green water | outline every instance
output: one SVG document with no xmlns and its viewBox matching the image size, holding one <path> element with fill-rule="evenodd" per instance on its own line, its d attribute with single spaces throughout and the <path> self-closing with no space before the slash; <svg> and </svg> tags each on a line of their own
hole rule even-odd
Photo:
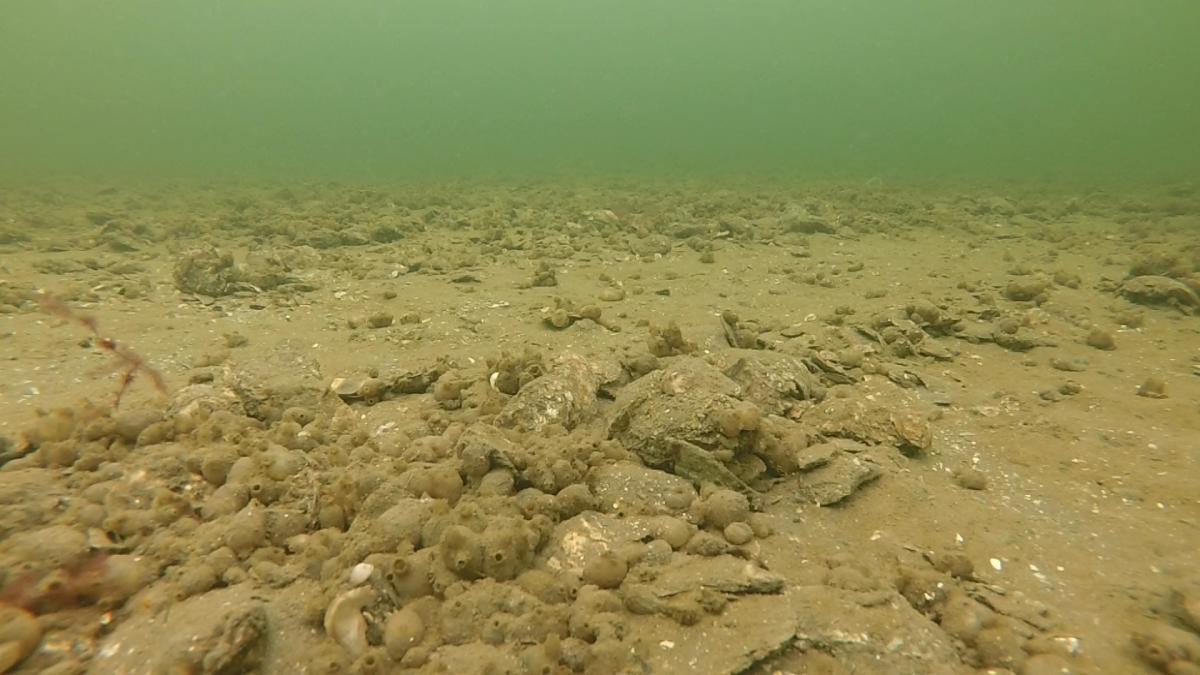
<svg viewBox="0 0 1200 675">
<path fill-rule="evenodd" d="M 1200 174 L 1200 7 L 1196 0 L 769 0 L 310 1 L 306 0 L 3 0 L 0 11 L 0 175 L 169 176 L 379 179 L 400 176 L 529 176 L 592 172 L 657 175 L 798 174 L 825 176 L 1190 179 Z"/>
</svg>

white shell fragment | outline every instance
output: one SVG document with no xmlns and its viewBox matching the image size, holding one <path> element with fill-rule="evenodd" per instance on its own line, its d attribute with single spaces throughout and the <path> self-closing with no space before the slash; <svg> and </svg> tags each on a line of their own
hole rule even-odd
<svg viewBox="0 0 1200 675">
<path fill-rule="evenodd" d="M 363 378 L 350 378 L 338 377 L 331 381 L 329 388 L 334 393 L 343 397 L 353 397 L 358 395 L 362 388 L 363 382 Z"/>
<path fill-rule="evenodd" d="M 358 586 L 367 581 L 374 570 L 374 565 L 364 562 L 356 565 L 351 569 L 349 577 L 349 583 L 353 586 Z"/>
</svg>

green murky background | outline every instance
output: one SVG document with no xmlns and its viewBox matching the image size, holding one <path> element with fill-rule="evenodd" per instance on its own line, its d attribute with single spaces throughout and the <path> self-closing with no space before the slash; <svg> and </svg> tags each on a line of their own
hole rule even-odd
<svg viewBox="0 0 1200 675">
<path fill-rule="evenodd" d="M 533 176 L 616 172 L 664 176 L 739 173 L 841 177 L 1083 179 L 1187 179 L 1200 169 L 1200 6 L 1195 0 L 912 1 L 880 0 L 554 0 L 318 1 L 308 0 L 5 0 L 0 7 L 0 172 L 6 176 L 81 175 L 380 179 L 411 176 Z"/>
</svg>

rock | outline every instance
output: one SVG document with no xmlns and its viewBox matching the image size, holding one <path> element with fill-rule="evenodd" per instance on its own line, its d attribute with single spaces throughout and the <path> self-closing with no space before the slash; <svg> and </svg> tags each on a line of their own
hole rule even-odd
<svg viewBox="0 0 1200 675">
<path fill-rule="evenodd" d="M 916 345 L 916 352 L 921 355 L 926 356 L 941 361 L 951 361 L 956 355 L 956 351 L 936 340 L 930 339 L 925 339 Z"/>
<path fill-rule="evenodd" d="M 972 467 L 962 467 L 954 471 L 953 475 L 956 483 L 961 487 L 971 490 L 984 490 L 987 486 L 987 476 L 981 471 Z"/>
<path fill-rule="evenodd" d="M 272 290 L 290 284 L 294 290 L 314 290 L 313 284 L 302 284 L 298 278 L 292 275 L 293 270 L 303 267 L 313 266 L 319 262 L 319 254 L 311 248 L 302 246 L 280 250 L 275 249 L 259 250 L 251 250 L 246 256 L 244 265 L 240 266 L 239 281 L 260 290 Z"/>
<path fill-rule="evenodd" d="M 1119 289 L 1120 294 L 1132 302 L 1145 305 L 1171 307 L 1186 313 L 1200 313 L 1200 296 L 1186 284 L 1170 277 L 1150 275 L 1132 277 L 1122 283 Z"/>
<path fill-rule="evenodd" d="M 714 360 L 728 378 L 740 385 L 742 397 L 761 406 L 771 413 L 785 415 L 800 401 L 818 401 L 824 397 L 825 389 L 801 359 L 779 352 L 732 349 L 722 351 L 714 356 Z"/>
<path fill-rule="evenodd" d="M 932 442 L 932 430 L 925 416 L 914 407 L 922 404 L 915 398 L 906 396 L 898 401 L 885 402 L 877 398 L 829 398 L 805 412 L 801 420 L 823 436 L 847 439 L 870 445 L 887 445 L 897 448 L 907 455 L 912 455 L 928 449 Z"/>
<path fill-rule="evenodd" d="M 757 349 L 765 346 L 758 337 L 762 330 L 758 325 L 751 322 L 744 322 L 739 319 L 736 313 L 731 310 L 726 310 L 721 313 L 721 326 L 725 335 L 727 344 L 732 348 L 741 349 Z M 701 261 L 710 263 L 715 261 L 710 250 L 704 254 L 708 257 L 706 258 L 702 256 Z"/>
<path fill-rule="evenodd" d="M 995 327 L 989 323 L 980 321 L 962 324 L 963 325 L 956 335 L 957 338 L 972 344 L 976 344 L 992 342 L 996 331 Z"/>
<path fill-rule="evenodd" d="M 1078 357 L 1073 358 L 1063 357 L 1052 357 L 1050 361 L 1050 366 L 1055 369 L 1066 372 L 1083 372 L 1087 370 L 1088 366 L 1088 362 L 1086 358 Z"/>
<path fill-rule="evenodd" d="M 530 382 L 508 401 L 496 419 L 497 426 L 515 428 L 530 432 L 555 424 L 571 429 L 592 414 L 600 387 L 619 378 L 622 369 L 615 363 L 590 361 L 578 355 L 566 354 L 558 359 L 546 374 Z"/>
<path fill-rule="evenodd" d="M 804 360 L 812 371 L 819 374 L 824 381 L 831 384 L 856 384 L 860 378 L 848 372 L 828 355 L 819 352 L 815 352 L 806 356 Z M 824 397 L 814 397 L 820 399 Z"/>
<path fill-rule="evenodd" d="M 44 523 L 60 510 L 59 504 L 68 499 L 66 489 L 56 480 L 57 470 L 38 468 L 26 468 L 18 470 L 7 469 L 0 473 L 0 540 L 5 540 L 7 550 L 8 538 L 15 533 L 33 529 Z"/>
<path fill-rule="evenodd" d="M 1020 279 L 1011 281 L 1006 287 L 1004 291 L 1004 295 L 1007 299 L 1017 301 L 1029 301 L 1037 299 L 1045 293 L 1050 286 L 1050 280 L 1039 278 Z"/>
<path fill-rule="evenodd" d="M 388 327 L 393 324 L 394 318 L 392 313 L 385 311 L 377 311 L 368 316 L 366 320 L 367 326 L 375 329 Z"/>
<path fill-rule="evenodd" d="M 1191 588 L 1184 587 L 1174 589 L 1171 593 L 1169 600 L 1170 612 L 1192 631 L 1200 635 L 1200 588 Z"/>
<path fill-rule="evenodd" d="M 974 578 L 974 565 L 968 556 L 961 550 L 949 548 L 945 548 L 927 552 L 923 554 L 927 561 L 938 571 L 948 574 L 957 579 L 970 580 Z M 975 601 L 971 601 L 973 607 Z"/>
<path fill-rule="evenodd" d="M 1001 329 L 994 329 L 990 335 L 990 341 L 1001 347 L 1011 351 L 1024 352 L 1039 346 L 1052 346 L 1051 342 L 1039 337 L 1027 329 L 1022 327 L 1012 332 Z"/>
<path fill-rule="evenodd" d="M 544 317 L 544 323 L 550 327 L 558 330 L 562 330 L 571 326 L 577 318 L 564 308 L 560 307 L 552 310 Z"/>
<path fill-rule="evenodd" d="M 836 456 L 841 453 L 848 453 L 855 454 L 867 451 L 870 447 L 855 441 L 835 438 L 825 442 L 815 444 L 798 451 L 796 455 L 796 459 L 798 470 L 806 472 L 827 464 Z"/>
<path fill-rule="evenodd" d="M 726 526 L 723 531 L 724 538 L 731 544 L 737 546 L 745 545 L 751 542 L 755 536 L 753 528 L 749 524 L 742 522 L 734 522 Z"/>
<path fill-rule="evenodd" d="M 1096 349 L 1108 351 L 1114 350 L 1116 347 L 1115 339 L 1109 331 L 1096 327 L 1089 332 L 1085 339 L 1086 344 Z"/>
<path fill-rule="evenodd" d="M 1137 395 L 1143 397 L 1160 399 L 1167 398 L 1167 387 L 1165 382 L 1162 378 L 1155 376 L 1149 376 L 1137 389 Z"/>
<path fill-rule="evenodd" d="M 651 354 L 659 358 L 689 354 L 696 350 L 696 345 L 683 337 L 682 332 L 676 322 L 672 321 L 665 326 L 654 325 L 650 326 L 650 335 L 648 341 L 648 349 Z"/>
<path fill-rule="evenodd" d="M 632 462 L 618 462 L 598 467 L 588 475 L 588 484 L 601 510 L 611 513 L 622 513 L 628 515 L 678 513 L 688 508 L 696 496 L 696 491 L 687 479 L 662 471 L 639 465 Z"/>
<path fill-rule="evenodd" d="M 740 492 L 756 503 L 758 497 L 754 490 L 737 474 L 733 472 L 721 457 L 702 447 L 692 443 L 675 439 L 667 439 L 667 449 L 671 453 L 674 473 L 689 480 L 697 487 L 710 484 Z"/>
<path fill-rule="evenodd" d="M 454 452 L 461 459 L 463 476 L 474 481 L 479 481 L 494 468 L 515 469 L 514 458 L 521 456 L 522 451 L 519 446 L 505 437 L 504 432 L 494 426 L 484 423 L 475 423 L 466 429 L 460 436 L 454 447 Z"/>
<path fill-rule="evenodd" d="M 241 278 L 241 273 L 231 254 L 210 246 L 203 248 L 193 249 L 186 252 L 176 261 L 173 274 L 176 287 L 182 292 L 214 297 L 224 296 L 237 290 L 237 285 Z"/>
<path fill-rule="evenodd" d="M 1017 210 L 1011 201 L 1005 198 L 998 196 L 992 196 L 988 197 L 981 197 L 975 200 L 975 204 L 971 210 L 975 213 L 980 214 L 991 214 L 1009 216 L 1016 214 Z"/>
<path fill-rule="evenodd" d="M 500 646 L 477 642 L 464 644 L 446 644 L 439 648 L 432 656 L 429 662 L 429 667 L 422 669 L 426 672 L 453 673 L 506 673 L 535 672 L 523 668 L 520 660 L 514 654 Z"/>
<path fill-rule="evenodd" d="M 24 567 L 31 563 L 36 565 L 35 569 L 47 569 L 63 567 L 72 567 L 78 565 L 88 555 L 88 545 L 84 531 L 63 525 L 53 525 L 47 527 L 15 533 L 5 541 L 0 549 L 0 561 L 13 563 L 12 568 Z"/>
<path fill-rule="evenodd" d="M 114 217 L 101 223 L 101 228 L 96 238 L 96 244 L 116 252 L 127 253 L 138 251 L 154 241 L 150 236 L 152 229 L 142 224 L 135 225 Z"/>
<path fill-rule="evenodd" d="M 42 637 L 42 629 L 36 618 L 25 610 L 0 603 L 0 673 L 6 673 L 31 654 L 40 642 Z"/>
<path fill-rule="evenodd" d="M 699 505 L 698 512 L 705 525 L 721 530 L 734 523 L 748 520 L 750 513 L 750 505 L 748 499 L 741 493 L 727 489 L 718 489 L 707 495 Z"/>
<path fill-rule="evenodd" d="M 32 448 L 27 444 L 18 444 L 7 436 L 0 435 L 0 467 L 3 467 L 8 461 L 22 457 Z"/>
<path fill-rule="evenodd" d="M 289 339 L 281 342 L 257 358 L 238 364 L 237 368 L 227 376 L 226 384 L 237 395 L 246 414 L 257 419 L 277 419 L 288 407 L 318 408 L 325 386 L 319 363 L 311 356 L 308 348 Z"/>
<path fill-rule="evenodd" d="M 631 542 L 636 542 L 654 534 L 654 520 L 646 518 L 622 518 L 594 512 L 585 512 L 560 523 L 555 527 L 544 553 L 547 567 L 553 571 L 566 571 L 580 575 L 592 560 Z"/>
<path fill-rule="evenodd" d="M 393 660 L 400 661 L 412 647 L 419 643 L 424 636 L 426 628 L 422 617 L 410 607 L 406 607 L 389 615 L 385 628 L 383 640 L 387 653 Z"/>
<path fill-rule="evenodd" d="M 800 651 L 828 653 L 845 672 L 881 672 L 912 675 L 930 672 L 929 663 L 959 663 L 954 642 L 933 623 L 905 603 L 887 603 L 869 608 L 858 605 L 855 593 L 822 586 L 788 588 L 785 593 L 741 596 L 724 609 L 719 620 L 704 623 L 702 630 L 681 631 L 671 622 L 638 624 L 638 633 L 645 643 L 670 646 L 648 651 L 646 667 L 648 672 L 690 672 L 703 663 L 703 672 L 720 673 L 756 672 L 756 667 L 769 666 L 771 657 L 792 644 Z M 895 644 L 920 645 L 920 649 L 896 649 Z"/>
<path fill-rule="evenodd" d="M 151 409 L 124 410 L 114 416 L 114 430 L 116 434 L 128 443 L 135 443 L 141 433 L 152 424 L 161 421 L 162 417 L 161 412 Z"/>
<path fill-rule="evenodd" d="M 581 572 L 582 583 L 593 585 L 603 589 L 617 588 L 625 578 L 628 571 L 628 565 L 624 558 L 615 552 L 610 550 L 597 556 L 591 557 L 585 564 Z"/>
<path fill-rule="evenodd" d="M 783 230 L 790 233 L 811 234 L 818 233 L 833 234 L 837 229 L 836 224 L 832 222 L 823 215 L 814 214 L 804 207 L 796 205 L 790 205 L 784 213 L 779 218 L 779 223 Z"/>
<path fill-rule="evenodd" d="M 405 497 L 399 499 L 377 517 L 368 521 L 364 518 L 362 526 L 357 519 L 353 525 L 354 531 L 363 530 L 369 531 L 377 545 L 393 550 L 404 550 L 408 548 L 418 548 L 421 538 L 422 527 L 434 516 L 434 499 Z"/>
<path fill-rule="evenodd" d="M 389 383 L 391 393 L 399 395 L 405 395 L 425 393 L 445 374 L 448 369 L 447 362 L 439 361 L 429 366 L 399 371 L 389 375 L 386 379 Z"/>
<path fill-rule="evenodd" d="M 677 445 L 684 443 L 699 448 L 716 448 L 730 445 L 711 411 L 732 409 L 738 402 L 739 385 L 728 378 L 718 369 L 694 357 L 680 357 L 665 368 L 651 373 L 623 388 L 618 395 L 608 434 L 641 457 L 649 466 L 670 467 L 676 462 Z"/>
<path fill-rule="evenodd" d="M 1200 635 L 1171 625 L 1162 621 L 1154 621 L 1141 630 L 1133 633 L 1132 640 L 1141 658 L 1149 664 L 1166 672 L 1175 672 L 1168 668 L 1173 662 L 1184 661 L 1200 664 Z"/>
<path fill-rule="evenodd" d="M 878 463 L 866 455 L 861 456 L 842 453 L 834 455 L 825 463 L 804 475 L 798 493 L 800 499 L 821 506 L 829 506 L 842 501 L 853 494 L 863 485 L 881 476 L 881 469 Z"/>
<path fill-rule="evenodd" d="M 597 296 L 599 300 L 606 302 L 618 302 L 625 299 L 626 293 L 624 289 L 616 286 L 610 286 L 601 290 Z"/>
<path fill-rule="evenodd" d="M 767 570 L 752 562 L 728 554 L 710 557 L 687 556 L 675 559 L 669 564 L 658 569 L 653 579 L 646 582 L 659 597 L 667 597 L 697 589 L 708 589 L 730 594 L 776 594 L 784 589 L 784 577 Z"/>
<path fill-rule="evenodd" d="M 898 449 L 907 456 L 914 456 L 929 449 L 932 445 L 932 429 L 927 419 L 917 414 L 896 412 L 892 414 L 889 418 L 894 431 Z"/>
<path fill-rule="evenodd" d="M 233 389 L 223 384 L 205 384 L 190 384 L 175 391 L 170 398 L 164 418 L 173 427 L 193 428 L 214 413 L 220 412 L 238 416 L 246 414 L 237 395 Z M 152 425 L 146 431 L 139 435 L 139 439 L 146 437 L 147 433 L 159 425 Z"/>
<path fill-rule="evenodd" d="M 252 589 L 247 585 L 215 590 L 174 604 L 162 615 L 149 614 L 135 615 L 118 624 L 115 630 L 102 641 L 91 664 L 92 672 L 165 672 L 222 673 L 248 672 L 256 670 L 262 662 L 268 630 L 268 614 L 262 602 L 254 597 Z"/>
<path fill-rule="evenodd" d="M 756 392 L 765 407 L 795 411 L 790 408 L 807 395 L 818 396 L 818 387 L 805 363 L 782 355 L 740 354 L 736 353 L 730 368 L 747 379 L 745 388 L 715 367 L 695 357 L 675 357 L 667 367 L 648 374 L 620 391 L 609 427 L 609 436 L 640 456 L 647 465 L 672 472 L 698 486 L 709 483 L 741 492 L 755 502 L 759 497 L 751 485 L 770 471 L 782 476 L 795 470 L 794 448 L 807 446 L 810 416 L 819 409 L 818 424 L 829 422 L 816 430 L 831 436 L 845 435 L 875 443 L 887 443 L 911 453 L 928 447 L 930 434 L 921 419 L 890 413 L 880 406 L 868 420 L 855 410 L 847 411 L 848 421 L 843 421 L 839 412 L 847 399 L 815 405 L 802 415 L 803 425 L 777 415 L 765 416 L 751 400 L 746 388 Z M 846 423 L 859 425 L 848 431 Z"/>
<path fill-rule="evenodd" d="M 528 287 L 553 287 L 558 285 L 556 270 L 548 261 L 542 259 L 536 267 L 532 276 L 528 283 Z"/>
</svg>

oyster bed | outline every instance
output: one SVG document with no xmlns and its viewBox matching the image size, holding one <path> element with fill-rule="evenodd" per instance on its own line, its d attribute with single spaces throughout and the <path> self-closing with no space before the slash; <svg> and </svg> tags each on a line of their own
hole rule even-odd
<svg viewBox="0 0 1200 675">
<path fill-rule="evenodd" d="M 837 186 L 433 186 L 240 186 L 14 189 L 0 193 L 0 344 L 7 359 L 0 406 L 0 672 L 533 672 L 1073 672 L 1186 672 L 1200 667 L 1200 582 L 1193 559 L 1200 505 L 1195 498 L 1199 435 L 1200 195 L 1186 188 L 1129 193 Z"/>
</svg>

